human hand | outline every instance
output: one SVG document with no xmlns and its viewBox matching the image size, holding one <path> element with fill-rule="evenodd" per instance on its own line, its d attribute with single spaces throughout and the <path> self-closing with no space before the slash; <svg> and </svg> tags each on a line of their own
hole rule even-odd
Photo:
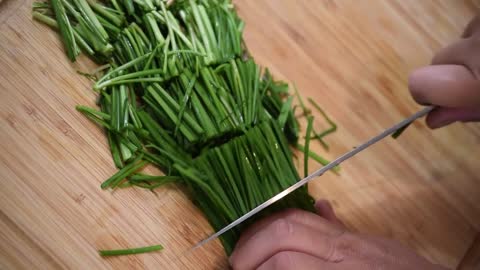
<svg viewBox="0 0 480 270">
<path fill-rule="evenodd" d="M 385 239 L 349 232 L 335 214 L 330 204 L 326 201 L 318 201 L 316 205 L 318 214 L 292 209 L 268 217 L 255 224 L 244 233 L 238 242 L 230 258 L 230 262 L 234 270 L 249 270 L 253 269 L 262 270 L 318 269 L 325 270 L 365 270 L 369 269 L 410 270 L 414 269 L 433 270 L 443 270 L 446 269 L 432 264 L 408 249 L 393 241 Z"/>
<path fill-rule="evenodd" d="M 428 104 L 437 106 L 438 107 L 427 116 L 427 123 L 430 128 L 439 128 L 457 121 L 467 122 L 470 121 L 480 121 L 480 17 L 476 17 L 468 26 L 465 31 L 460 40 L 441 50 L 435 55 L 432 61 L 432 65 L 415 70 L 410 76 L 409 81 L 409 88 L 414 99 L 421 104 Z"/>
</svg>

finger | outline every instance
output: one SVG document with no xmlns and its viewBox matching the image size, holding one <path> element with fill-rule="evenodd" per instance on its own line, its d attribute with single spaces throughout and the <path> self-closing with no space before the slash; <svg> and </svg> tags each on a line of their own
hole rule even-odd
<svg viewBox="0 0 480 270">
<path fill-rule="evenodd" d="M 331 222 L 339 226 L 345 227 L 344 223 L 337 217 L 330 202 L 326 200 L 317 200 L 315 204 L 315 208 L 317 209 L 317 213 L 322 217 Z"/>
<path fill-rule="evenodd" d="M 438 108 L 433 111 L 427 116 L 427 125 L 431 128 L 439 128 L 450 124 L 459 121 L 463 122 L 476 121 L 480 121 L 480 108 Z"/>
<path fill-rule="evenodd" d="M 480 34 L 480 17 L 478 16 L 476 16 L 468 25 L 465 30 L 462 36 L 463 38 L 467 38 Z"/>
<path fill-rule="evenodd" d="M 316 257 L 303 253 L 288 251 L 284 251 L 276 254 L 260 265 L 256 270 L 291 270 L 300 269 L 319 270 L 328 269 L 332 270 L 339 269 L 337 264 L 335 263 L 326 262 Z"/>
<path fill-rule="evenodd" d="M 429 66 L 418 69 L 411 74 L 409 80 L 409 88 L 414 99 L 421 104 L 430 104 L 445 107 L 451 107 L 455 108 L 466 107 L 474 107 L 480 105 L 480 82 L 473 77 L 469 70 L 464 67 L 456 65 L 441 65 L 437 66 Z"/>
<path fill-rule="evenodd" d="M 461 39 L 443 48 L 436 53 L 432 60 L 432 65 L 442 65 L 449 64 L 464 65 L 467 59 L 472 51 L 470 39 Z"/>
<path fill-rule="evenodd" d="M 477 79 L 480 79 L 480 54 L 478 53 L 478 49 L 480 41 L 479 37 L 470 37 L 472 38 L 462 39 L 440 50 L 434 57 L 432 61 L 432 65 L 462 65 L 469 69 Z"/>
<path fill-rule="evenodd" d="M 329 235 L 339 235 L 346 229 L 342 227 L 340 228 L 335 224 L 330 223 L 329 221 L 313 213 L 308 212 L 297 209 L 288 209 L 288 210 L 276 213 L 273 214 L 257 222 L 251 226 L 244 232 L 237 243 L 235 248 L 239 248 L 249 239 L 259 231 L 277 220 L 284 219 L 289 221 L 293 223 L 297 223 L 309 226 L 318 231 L 318 233 L 323 233 Z"/>
<path fill-rule="evenodd" d="M 334 253 L 336 237 L 330 236 L 326 234 L 320 233 L 316 230 L 303 224 L 295 223 L 285 219 L 279 219 L 259 231 L 239 247 L 237 247 L 230 258 L 230 262 L 234 269 L 242 270 L 247 269 L 254 269 L 264 262 L 269 258 L 275 254 L 284 251 L 293 251 L 305 253 L 317 257 L 326 261 L 336 261 L 344 258 L 336 258 L 339 256 Z"/>
</svg>

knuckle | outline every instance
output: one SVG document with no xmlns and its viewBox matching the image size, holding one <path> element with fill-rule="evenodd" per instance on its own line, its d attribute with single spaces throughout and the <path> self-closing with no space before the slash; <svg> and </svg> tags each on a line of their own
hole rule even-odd
<svg viewBox="0 0 480 270">
<path fill-rule="evenodd" d="M 282 213 L 284 213 L 284 217 L 287 218 L 291 217 L 295 217 L 297 216 L 299 212 L 302 212 L 299 210 L 294 208 L 290 208 L 286 210 Z"/>
<path fill-rule="evenodd" d="M 308 224 L 311 218 L 310 213 L 303 210 L 295 209 L 289 209 L 285 211 L 285 219 L 291 220 L 293 222 L 304 224 Z"/>
<path fill-rule="evenodd" d="M 478 49 L 479 45 L 480 47 L 480 35 L 476 35 L 476 36 L 469 38 L 465 40 L 465 47 L 463 52 L 457 52 L 465 54 L 465 60 L 466 62 L 478 60 L 478 54 L 479 56 Z"/>
<path fill-rule="evenodd" d="M 352 256 L 358 252 L 359 246 L 358 244 L 359 240 L 354 237 L 346 232 L 344 232 L 338 236 L 333 238 L 332 248 L 328 259 L 330 261 L 336 261 L 343 260 L 343 258 Z"/>
<path fill-rule="evenodd" d="M 477 49 L 480 45 L 480 36 L 477 35 L 477 36 L 472 37 L 465 40 L 465 49 L 468 51 L 464 53 L 468 53 L 470 56 L 473 55 L 477 54 Z"/>
<path fill-rule="evenodd" d="M 281 218 L 272 223 L 273 237 L 275 237 L 279 239 L 287 239 L 294 234 L 294 226 L 292 222 L 289 219 L 285 218 Z"/>
<path fill-rule="evenodd" d="M 291 269 L 295 269 L 295 266 L 290 253 L 291 252 L 283 251 L 274 255 L 270 260 L 271 268 L 269 269 L 281 270 L 286 269 L 284 270 Z"/>
<path fill-rule="evenodd" d="M 283 218 L 294 221 L 292 220 L 300 220 L 305 217 L 305 212 L 301 210 L 292 208 L 284 211 Z"/>
<path fill-rule="evenodd" d="M 352 257 L 363 257 L 368 256 L 383 257 L 387 256 L 390 252 L 390 250 L 386 244 L 376 241 L 368 236 L 357 235 L 349 234 L 345 234 L 335 239 L 335 242 L 333 246 L 334 251 L 332 253 L 332 261 L 339 258 Z"/>
<path fill-rule="evenodd" d="M 366 241 L 366 245 L 370 248 L 368 250 L 373 254 L 378 256 L 385 257 L 394 257 L 394 253 L 392 250 L 392 243 L 395 243 L 390 240 L 376 237 L 368 237 Z"/>
<path fill-rule="evenodd" d="M 478 48 L 478 47 L 480 44 L 480 36 L 474 36 L 472 37 L 467 39 L 468 45 L 470 45 L 471 48 Z"/>
</svg>

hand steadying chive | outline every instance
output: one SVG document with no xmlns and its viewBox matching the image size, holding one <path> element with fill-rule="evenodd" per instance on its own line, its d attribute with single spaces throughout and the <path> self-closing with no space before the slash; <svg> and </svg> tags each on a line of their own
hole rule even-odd
<svg viewBox="0 0 480 270">
<path fill-rule="evenodd" d="M 431 263 L 396 242 L 381 238 L 351 232 L 339 221 L 331 205 L 325 201 L 317 201 L 317 214 L 296 210 L 290 210 L 270 216 L 251 226 L 240 238 L 230 259 L 233 270 L 255 269 L 259 270 L 302 269 L 345 270 L 382 269 L 397 270 L 410 269 L 441 270 L 446 268 Z M 439 128 L 458 121 L 480 121 L 480 50 L 477 45 L 480 38 L 480 17 L 477 17 L 467 28 L 462 39 L 439 52 L 434 58 L 431 66 L 418 69 L 411 74 L 409 87 L 413 98 L 421 104 L 430 104 L 438 107 L 427 116 L 427 124 L 432 128 Z"/>
</svg>

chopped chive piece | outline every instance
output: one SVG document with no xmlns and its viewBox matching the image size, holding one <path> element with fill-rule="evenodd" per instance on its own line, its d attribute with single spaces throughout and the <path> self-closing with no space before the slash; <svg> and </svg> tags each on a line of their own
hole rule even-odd
<svg viewBox="0 0 480 270">
<path fill-rule="evenodd" d="M 293 98 L 291 95 L 283 105 L 281 109 L 279 117 L 278 116 L 278 121 L 281 128 L 284 128 L 287 121 L 287 119 L 291 109 L 291 105 L 293 100 Z"/>
<path fill-rule="evenodd" d="M 101 188 L 104 189 L 111 187 L 111 188 L 115 188 L 123 180 L 130 175 L 147 165 L 148 163 L 147 161 L 143 161 L 141 160 L 143 156 L 144 155 L 139 155 L 134 161 L 124 167 L 108 179 L 104 181 L 101 185 Z"/>
<path fill-rule="evenodd" d="M 330 163 L 330 161 L 324 158 L 312 151 L 308 151 L 308 156 L 313 159 L 319 163 L 324 166 Z M 304 153 L 306 153 L 305 148 L 306 147 L 300 144 L 297 144 L 296 147 L 299 150 Z M 340 166 L 337 166 L 332 169 L 332 171 L 337 175 L 340 170 Z"/>
<path fill-rule="evenodd" d="M 313 116 L 308 116 L 307 120 L 308 122 L 306 132 L 305 142 L 304 153 L 304 176 L 305 178 L 308 174 L 308 158 L 310 154 L 310 142 L 313 124 Z"/>
<path fill-rule="evenodd" d="M 297 97 L 299 103 L 302 110 L 303 115 L 306 116 L 311 114 L 311 110 L 308 108 L 306 106 L 295 84 L 294 85 L 295 96 Z"/>
<path fill-rule="evenodd" d="M 126 249 L 108 250 L 99 250 L 99 254 L 102 256 L 111 256 L 128 255 L 144 253 L 159 251 L 163 249 L 163 246 L 159 245 L 153 245 L 155 246 L 151 246 L 143 247 Z"/>
<path fill-rule="evenodd" d="M 395 132 L 390 136 L 394 139 L 397 139 L 411 124 L 411 123 L 407 125 L 406 125 Z"/>
<path fill-rule="evenodd" d="M 79 54 L 79 50 L 75 41 L 74 35 L 74 31 L 71 25 L 70 21 L 68 17 L 62 0 L 51 0 L 51 5 L 54 11 L 58 27 L 60 31 L 64 45 L 68 55 L 69 59 L 73 62 L 76 60 L 76 56 Z"/>
<path fill-rule="evenodd" d="M 333 122 L 330 118 L 320 106 L 313 99 L 309 98 L 308 99 L 308 100 L 312 105 L 322 116 L 327 122 L 330 126 L 331 127 L 325 130 L 320 133 L 315 134 L 314 139 L 318 139 L 323 146 L 328 150 L 328 146 L 323 140 L 324 137 L 330 134 L 335 132 L 337 130 L 337 126 L 335 122 Z"/>
</svg>

